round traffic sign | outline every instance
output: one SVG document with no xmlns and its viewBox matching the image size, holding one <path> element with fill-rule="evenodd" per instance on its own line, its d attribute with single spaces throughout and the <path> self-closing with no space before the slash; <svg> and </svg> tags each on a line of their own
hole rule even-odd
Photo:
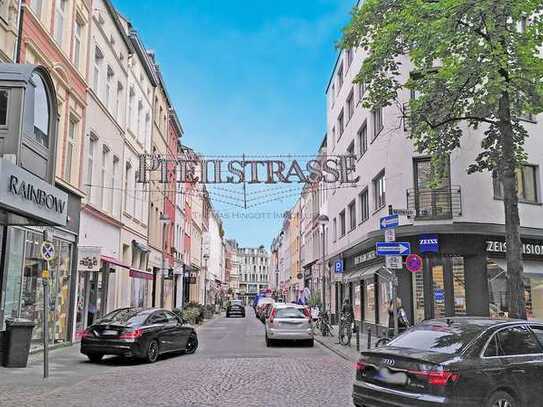
<svg viewBox="0 0 543 407">
<path fill-rule="evenodd" d="M 414 273 L 418 272 L 422 270 L 423 261 L 422 257 L 416 254 L 410 254 L 406 259 L 406 266 L 407 270 L 413 273 Z"/>
<path fill-rule="evenodd" d="M 51 260 L 55 255 L 55 249 L 54 244 L 50 242 L 44 241 L 41 246 L 41 254 L 43 259 L 47 261 Z"/>
</svg>

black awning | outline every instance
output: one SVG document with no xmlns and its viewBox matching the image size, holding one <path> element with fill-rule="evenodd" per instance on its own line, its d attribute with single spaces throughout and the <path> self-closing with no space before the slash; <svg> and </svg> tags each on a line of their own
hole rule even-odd
<svg viewBox="0 0 543 407">
<path fill-rule="evenodd" d="M 138 250 L 144 252 L 150 252 L 150 249 L 145 245 L 136 241 L 137 240 L 132 240 L 132 245 Z"/>
</svg>

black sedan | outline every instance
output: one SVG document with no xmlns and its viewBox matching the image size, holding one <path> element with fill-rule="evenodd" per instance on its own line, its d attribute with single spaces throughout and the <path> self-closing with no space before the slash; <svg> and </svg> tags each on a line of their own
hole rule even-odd
<svg viewBox="0 0 543 407">
<path fill-rule="evenodd" d="M 159 309 L 121 308 L 108 314 L 88 328 L 84 333 L 81 340 L 81 352 L 94 362 L 100 361 L 104 355 L 115 355 L 140 358 L 152 363 L 156 361 L 161 354 L 181 351 L 190 354 L 195 352 L 198 346 L 198 339 L 195 330 L 170 311 Z"/>
<path fill-rule="evenodd" d="M 243 305 L 242 300 L 234 300 L 230 301 L 226 309 L 226 317 L 228 318 L 232 316 L 239 316 L 244 318 L 245 316 L 245 308 Z"/>
<path fill-rule="evenodd" d="M 356 366 L 356 375 L 353 391 L 353 402 L 358 407 L 436 406 L 489 407 L 530 407 L 543 406 L 541 387 L 543 380 L 543 323 L 523 321 L 500 321 L 481 318 L 456 317 L 454 318 L 425 321 L 400 336 L 385 346 L 372 351 L 363 352 Z"/>
</svg>

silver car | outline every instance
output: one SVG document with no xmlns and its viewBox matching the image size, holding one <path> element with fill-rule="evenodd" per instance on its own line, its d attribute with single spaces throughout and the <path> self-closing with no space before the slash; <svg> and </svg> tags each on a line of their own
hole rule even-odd
<svg viewBox="0 0 543 407">
<path fill-rule="evenodd" d="M 275 303 L 265 322 L 265 326 L 266 346 L 271 346 L 274 342 L 286 340 L 305 341 L 309 346 L 313 346 L 314 342 L 313 333 L 311 323 L 311 316 L 307 309 L 300 305 L 295 304 Z"/>
</svg>

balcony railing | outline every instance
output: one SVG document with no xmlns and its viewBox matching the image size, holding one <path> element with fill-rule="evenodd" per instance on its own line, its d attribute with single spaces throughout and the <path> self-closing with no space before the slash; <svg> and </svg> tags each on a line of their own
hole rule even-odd
<svg viewBox="0 0 543 407">
<path fill-rule="evenodd" d="M 428 189 L 418 189 L 412 188 L 407 190 L 407 207 L 415 212 L 415 218 L 421 220 L 451 219 L 462 215 L 461 186 L 451 186 L 450 188 Z"/>
</svg>

